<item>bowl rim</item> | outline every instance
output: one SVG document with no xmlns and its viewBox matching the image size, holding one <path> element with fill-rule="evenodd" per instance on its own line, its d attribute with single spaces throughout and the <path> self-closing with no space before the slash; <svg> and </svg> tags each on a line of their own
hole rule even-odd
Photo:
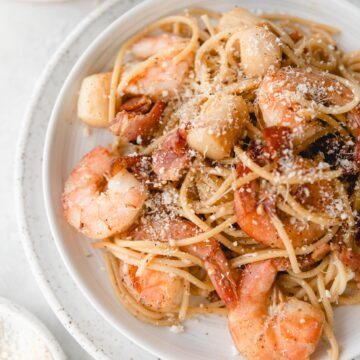
<svg viewBox="0 0 360 360">
<path fill-rule="evenodd" d="M 120 26 L 122 22 L 133 21 L 135 17 L 154 8 L 164 8 L 164 4 L 163 0 L 145 0 L 130 9 L 114 21 L 99 34 L 90 44 L 84 52 L 78 59 L 68 75 L 57 97 L 49 122 L 46 134 L 43 156 L 43 165 L 42 174 L 44 203 L 49 226 L 55 242 L 58 251 L 64 264 L 81 291 L 92 305 L 102 316 L 107 321 L 121 333 L 139 346 L 154 355 L 166 358 L 170 352 L 166 348 L 155 345 L 142 337 L 141 341 L 137 335 L 127 329 L 125 325 L 115 320 L 110 311 L 102 306 L 83 281 L 76 266 L 71 262 L 66 253 L 56 221 L 56 215 L 54 211 L 54 202 L 51 198 L 50 169 L 51 149 L 56 133 L 56 120 L 59 116 L 61 109 L 61 104 L 68 90 L 80 71 L 83 65 L 91 55 L 95 56 L 96 50 L 104 40 L 112 34 Z M 347 0 L 328 0 L 349 11 L 358 13 L 360 17 L 360 8 L 351 3 Z M 183 0 L 179 6 L 175 2 L 167 8 L 168 12 L 172 12 L 180 8 L 185 8 L 191 5 L 192 0 Z M 286 0 L 289 2 L 297 3 L 301 0 Z M 180 359 L 175 353 L 173 359 Z M 205 3 L 206 7 L 206 0 L 199 0 Z"/>
</svg>

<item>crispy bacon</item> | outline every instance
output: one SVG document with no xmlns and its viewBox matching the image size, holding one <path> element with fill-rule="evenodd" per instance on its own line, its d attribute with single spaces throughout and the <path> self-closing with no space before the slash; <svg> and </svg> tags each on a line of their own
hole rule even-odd
<svg viewBox="0 0 360 360">
<path fill-rule="evenodd" d="M 266 144 L 263 144 L 258 141 L 252 140 L 249 144 L 247 152 L 251 159 L 261 166 L 264 166 L 269 163 L 270 160 L 274 160 L 285 152 L 285 150 L 291 149 L 292 146 L 291 141 L 291 135 L 292 131 L 289 127 L 281 126 L 273 126 L 264 129 L 262 133 Z"/>
<path fill-rule="evenodd" d="M 357 272 L 360 270 L 360 254 L 355 253 L 354 251 L 350 250 L 344 246 L 342 246 L 341 249 L 339 258 L 343 263 L 345 265 L 351 269 L 352 271 Z"/>
<path fill-rule="evenodd" d="M 311 259 L 316 262 L 320 261 L 322 259 L 331 251 L 331 248 L 329 244 L 327 243 L 321 245 L 316 249 L 314 251 L 311 255 Z"/>
<path fill-rule="evenodd" d="M 293 31 L 289 34 L 289 35 L 292 40 L 296 43 L 303 38 L 302 34 L 299 31 L 295 30 Z"/>
<path fill-rule="evenodd" d="M 356 146 L 355 144 L 354 155 L 354 159 L 358 169 L 360 169 L 360 104 L 359 104 L 347 114 L 347 118 L 349 125 L 353 130 L 355 134 Z"/>
<path fill-rule="evenodd" d="M 190 165 L 191 157 L 186 140 L 187 133 L 185 129 L 178 129 L 178 130 L 170 134 L 158 150 L 153 153 L 153 169 L 160 179 L 163 180 L 175 181 L 179 179 L 184 171 Z"/>
<path fill-rule="evenodd" d="M 137 155 L 133 156 L 122 156 L 117 158 L 112 162 L 111 166 L 110 175 L 114 176 L 120 171 L 125 168 L 126 169 L 130 169 L 136 178 L 141 181 L 150 181 L 150 182 L 154 180 L 154 174 L 151 174 L 151 157 L 147 155 Z"/>
<path fill-rule="evenodd" d="M 360 169 L 360 139 L 358 139 L 355 146 L 354 153 L 354 158 L 357 168 Z"/>
<path fill-rule="evenodd" d="M 255 140 L 252 140 L 249 144 L 247 151 L 247 153 L 252 160 L 258 164 L 258 165 L 263 166 L 267 164 L 269 159 L 269 154 L 266 153 L 266 149 L 262 144 Z"/>
<path fill-rule="evenodd" d="M 239 164 L 238 162 L 236 169 L 237 175 L 239 178 L 242 177 L 251 172 L 251 170 L 244 165 L 244 164 L 240 162 Z"/>
<path fill-rule="evenodd" d="M 272 156 L 275 156 L 278 151 L 283 152 L 284 149 L 291 149 L 291 130 L 289 127 L 281 126 L 271 126 L 273 127 L 268 127 L 263 130 L 263 134 L 265 141 L 267 145 L 267 149 Z"/>
<path fill-rule="evenodd" d="M 113 122 L 110 124 L 109 129 L 117 136 L 123 137 L 129 141 L 133 141 L 137 140 L 143 142 L 149 141 L 158 127 L 159 126 L 161 117 L 166 105 L 162 100 L 158 100 L 148 113 L 144 113 L 142 112 L 149 109 L 149 105 L 147 100 L 142 98 L 131 103 L 130 102 L 124 104 L 122 108 L 133 109 L 137 111 L 133 111 L 122 109 L 116 116 Z"/>
<path fill-rule="evenodd" d="M 358 137 L 360 134 L 360 104 L 354 108 L 347 114 L 347 118 L 349 125 L 357 134 Z"/>
<path fill-rule="evenodd" d="M 126 169 L 133 168 L 133 167 L 138 165 L 141 160 L 142 160 L 143 156 L 139 155 L 135 155 L 137 156 L 122 156 L 117 158 L 112 161 L 111 168 L 110 172 L 111 176 L 115 176 L 118 172 L 125 168 Z"/>
<path fill-rule="evenodd" d="M 310 270 L 330 252 L 330 247 L 328 244 L 324 244 L 321 246 L 311 254 L 297 256 L 297 260 L 302 271 L 306 271 Z M 275 258 L 273 261 L 279 271 L 286 271 L 292 268 L 289 259 L 281 257 L 283 258 Z"/>
<path fill-rule="evenodd" d="M 273 263 L 279 272 L 280 271 L 286 271 L 290 269 L 291 269 L 291 265 L 289 260 L 288 258 L 280 257 L 279 258 L 275 258 L 273 259 Z"/>
<path fill-rule="evenodd" d="M 141 95 L 140 96 L 136 96 L 129 99 L 124 102 L 121 106 L 120 110 L 123 110 L 132 112 L 134 111 L 139 112 L 143 114 L 147 113 L 151 108 L 152 102 L 149 96 Z"/>
</svg>

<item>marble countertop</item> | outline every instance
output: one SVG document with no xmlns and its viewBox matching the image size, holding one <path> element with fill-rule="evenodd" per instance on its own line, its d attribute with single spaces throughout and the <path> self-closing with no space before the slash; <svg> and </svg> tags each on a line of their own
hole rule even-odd
<svg viewBox="0 0 360 360">
<path fill-rule="evenodd" d="M 28 265 L 21 243 L 16 221 L 13 189 L 14 179 L 14 160 L 17 143 L 25 109 L 37 81 L 48 60 L 69 32 L 90 12 L 99 4 L 99 0 L 74 0 L 66 2 L 49 3 L 9 0 L 0 0 L 0 136 L 0 157 L 1 161 L 0 194 L 0 295 L 15 301 L 35 314 L 50 330 L 58 340 L 70 359 L 91 359 L 71 337 L 57 319 L 47 304 L 37 285 Z M 360 5 L 360 0 L 352 1 Z"/>
</svg>

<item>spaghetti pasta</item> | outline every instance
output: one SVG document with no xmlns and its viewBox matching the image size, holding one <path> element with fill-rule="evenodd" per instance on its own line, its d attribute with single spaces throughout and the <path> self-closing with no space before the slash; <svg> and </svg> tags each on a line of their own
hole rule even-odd
<svg viewBox="0 0 360 360">
<path fill-rule="evenodd" d="M 277 315 L 285 322 L 292 305 L 305 312 L 297 331 L 308 331 L 305 319 L 307 313 L 319 330 L 304 348 L 308 349 L 304 359 L 311 355 L 322 332 L 330 345 L 330 359 L 339 359 L 339 348 L 333 330 L 334 306 L 360 303 L 359 279 L 360 257 L 358 225 L 360 216 L 360 152 L 360 51 L 341 52 L 334 36 L 340 31 L 331 26 L 288 15 L 272 14 L 254 15 L 239 7 L 223 14 L 207 9 L 194 8 L 156 21 L 126 41 L 118 51 L 112 71 L 108 103 L 109 128 L 116 136 L 111 150 L 98 147 L 82 159 L 65 184 L 63 203 L 65 217 L 77 230 L 94 239 L 93 248 L 103 251 L 109 280 L 120 303 L 134 316 L 147 323 L 162 326 L 177 325 L 195 315 L 206 314 L 229 315 L 230 330 L 241 354 L 254 360 L 258 351 L 280 352 L 266 329 L 278 326 Z M 246 338 L 259 339 L 250 350 Z M 286 340 L 286 346 L 300 346 L 295 333 L 292 345 Z M 246 311 L 247 306 L 257 307 L 261 302 L 261 309 Z M 268 306 L 277 311 L 262 312 Z M 291 349 L 280 350 L 285 354 Z"/>
</svg>

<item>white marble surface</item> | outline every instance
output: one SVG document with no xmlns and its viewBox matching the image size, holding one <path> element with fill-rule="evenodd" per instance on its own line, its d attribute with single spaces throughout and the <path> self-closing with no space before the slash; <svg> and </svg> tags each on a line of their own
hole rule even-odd
<svg viewBox="0 0 360 360">
<path fill-rule="evenodd" d="M 90 358 L 70 336 L 56 318 L 48 306 L 37 285 L 31 273 L 21 245 L 16 221 L 13 189 L 14 171 L 14 157 L 19 133 L 25 108 L 33 91 L 36 82 L 50 57 L 69 32 L 73 29 L 75 25 L 97 6 L 99 0 L 74 0 L 62 3 L 36 3 L 11 0 L 0 0 L 0 161 L 1 165 L 0 190 L 0 295 L 8 298 L 22 305 L 39 317 L 49 328 L 63 347 L 70 359 L 82 360 Z M 360 0 L 352 1 L 360 5 Z"/>
</svg>

